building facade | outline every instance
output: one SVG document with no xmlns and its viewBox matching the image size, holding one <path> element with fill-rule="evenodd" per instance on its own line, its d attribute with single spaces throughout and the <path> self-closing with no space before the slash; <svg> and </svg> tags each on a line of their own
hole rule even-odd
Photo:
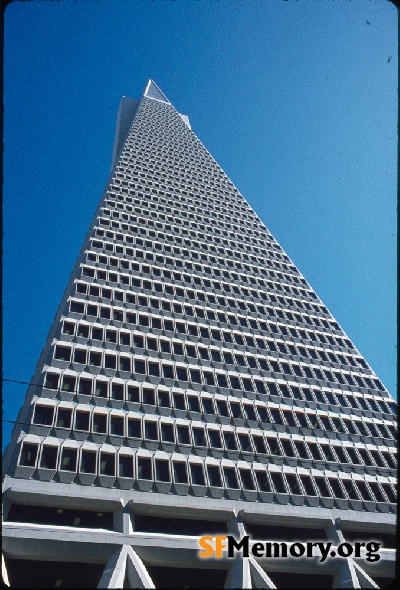
<svg viewBox="0 0 400 590">
<path fill-rule="evenodd" d="M 150 81 L 140 102 L 123 97 L 118 116 L 111 174 L 70 279 L 27 394 L 4 459 L 3 576 L 12 587 L 191 588 L 383 587 L 394 577 L 395 551 L 396 403 L 290 259 L 191 130 L 188 118 L 178 113 L 154 82 Z M 199 557 L 199 536 L 232 535 L 237 541 L 249 535 L 251 548 L 255 542 L 331 543 L 337 555 L 323 560 L 316 545 L 314 557 L 244 554 L 210 560 Z M 354 555 L 355 542 L 380 542 L 380 560 L 366 559 L 366 546 Z"/>
</svg>

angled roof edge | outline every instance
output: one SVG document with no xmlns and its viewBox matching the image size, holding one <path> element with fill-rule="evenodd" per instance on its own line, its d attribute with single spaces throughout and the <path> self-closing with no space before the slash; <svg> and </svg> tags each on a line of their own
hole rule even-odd
<svg viewBox="0 0 400 590">
<path fill-rule="evenodd" d="M 159 88 L 154 81 L 150 79 L 146 87 L 144 94 L 145 97 L 157 100 L 164 102 L 168 104 L 171 104 L 164 94 Z"/>
<path fill-rule="evenodd" d="M 173 106 L 171 102 L 167 99 L 164 93 L 162 92 L 154 81 L 150 79 L 148 83 L 144 92 L 145 97 L 160 101 Z M 190 130 L 191 127 L 188 116 L 178 113 Z"/>
</svg>

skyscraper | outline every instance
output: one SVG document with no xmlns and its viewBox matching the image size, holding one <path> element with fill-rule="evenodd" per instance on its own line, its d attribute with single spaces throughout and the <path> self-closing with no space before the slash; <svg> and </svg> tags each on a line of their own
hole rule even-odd
<svg viewBox="0 0 400 590">
<path fill-rule="evenodd" d="M 140 102 L 123 97 L 118 116 L 111 174 L 71 276 L 30 385 L 4 459 L 4 569 L 15 587 L 211 587 L 376 587 L 394 575 L 394 555 L 396 450 L 395 402 L 295 266 L 191 130 L 187 116 L 178 113 L 154 82 L 150 81 Z M 199 536 L 230 535 L 239 540 L 248 534 L 254 541 L 347 544 L 347 554 L 321 559 L 256 555 L 204 560 L 199 555 Z M 365 548 L 356 556 L 353 543 L 379 541 L 385 549 L 377 561 L 366 559 Z"/>
</svg>

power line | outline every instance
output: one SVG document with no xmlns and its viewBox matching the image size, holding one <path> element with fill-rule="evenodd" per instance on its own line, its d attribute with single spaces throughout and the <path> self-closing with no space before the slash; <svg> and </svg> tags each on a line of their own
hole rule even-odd
<svg viewBox="0 0 400 590">
<path fill-rule="evenodd" d="M 2 378 L 2 381 L 10 382 L 19 384 L 30 385 L 35 385 L 39 387 L 44 387 L 37 384 L 34 384 L 30 382 L 27 382 L 16 380 L 6 378 Z"/>
<path fill-rule="evenodd" d="M 3 419 L 1 421 L 6 423 L 17 424 L 29 426 L 31 426 L 31 423 L 28 423 L 16 421 Z"/>
</svg>

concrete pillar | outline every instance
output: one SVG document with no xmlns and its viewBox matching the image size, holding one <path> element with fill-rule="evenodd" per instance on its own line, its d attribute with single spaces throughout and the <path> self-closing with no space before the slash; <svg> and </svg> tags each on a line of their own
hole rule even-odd
<svg viewBox="0 0 400 590">
<path fill-rule="evenodd" d="M 128 522 L 129 518 L 129 510 L 127 505 L 124 506 L 123 500 L 121 498 L 121 507 L 113 513 L 113 526 L 115 531 L 120 532 L 126 534 L 130 534 L 132 530 Z"/>
<path fill-rule="evenodd" d="M 262 568 L 253 557 L 249 558 L 251 580 L 252 582 L 252 588 L 263 589 L 276 589 L 276 587 L 272 581 Z"/>
<path fill-rule="evenodd" d="M 236 541 L 240 539 L 246 535 L 243 519 L 243 510 L 239 511 L 233 509 L 233 518 L 227 522 L 228 534 L 229 534 L 235 537 Z"/>
<path fill-rule="evenodd" d="M 361 567 L 358 563 L 354 561 L 354 566 L 361 588 L 372 588 L 379 589 L 379 587 Z"/>
<path fill-rule="evenodd" d="M 325 532 L 329 541 L 333 543 L 336 546 L 346 541 L 345 540 L 343 534 L 341 530 L 341 518 L 332 519 L 332 525 L 325 529 Z"/>
<path fill-rule="evenodd" d="M 355 565 L 354 561 L 349 557 L 340 564 L 334 575 L 333 588 L 344 588 L 357 589 L 361 588 L 356 572 Z"/>
<path fill-rule="evenodd" d="M 230 568 L 225 585 L 225 589 L 234 589 L 239 588 L 252 589 L 251 581 L 250 570 L 249 558 L 243 558 L 241 554 L 237 554 Z"/>
<path fill-rule="evenodd" d="M 97 588 L 101 589 L 101 588 L 105 589 L 122 588 L 124 584 L 126 567 L 127 550 L 126 546 L 122 546 L 114 552 L 107 562 L 106 566 Z"/>
<path fill-rule="evenodd" d="M 2 562 L 1 566 L 2 574 L 2 579 L 3 583 L 6 587 L 10 587 L 9 578 L 8 579 L 8 574 L 5 562 L 4 556 L 2 553 Z"/>
<path fill-rule="evenodd" d="M 154 589 L 155 587 L 141 559 L 131 547 L 127 545 L 127 575 L 129 587 L 133 589 Z"/>
</svg>

